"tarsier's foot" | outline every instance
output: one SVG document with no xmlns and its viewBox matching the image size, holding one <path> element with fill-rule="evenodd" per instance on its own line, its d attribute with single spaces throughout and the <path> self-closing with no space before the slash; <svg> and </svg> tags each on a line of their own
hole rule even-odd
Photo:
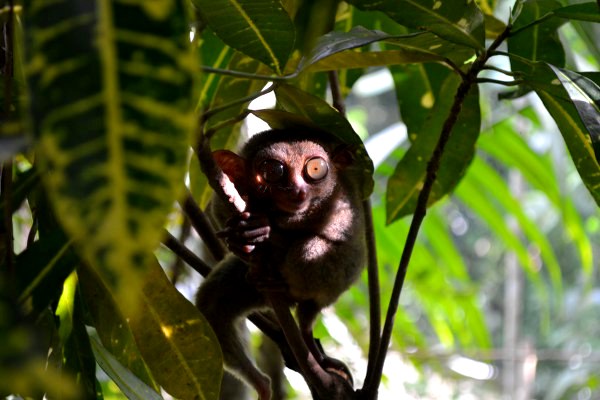
<svg viewBox="0 0 600 400">
<path fill-rule="evenodd" d="M 341 377 L 345 380 L 353 387 L 353 378 L 351 373 L 349 369 L 346 364 L 339 360 L 328 356 L 324 355 L 320 363 L 321 367 L 326 371 L 330 373 L 336 374 Z"/>
</svg>

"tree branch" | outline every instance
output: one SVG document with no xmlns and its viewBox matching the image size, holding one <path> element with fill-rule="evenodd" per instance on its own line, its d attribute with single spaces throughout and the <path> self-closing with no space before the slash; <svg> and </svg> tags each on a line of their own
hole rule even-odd
<svg viewBox="0 0 600 400">
<path fill-rule="evenodd" d="M 361 394 L 367 399 L 375 399 L 392 333 L 396 312 L 399 304 L 399 300 L 405 279 L 410 259 L 415 245 L 419 230 L 427 211 L 427 205 L 432 188 L 437 176 L 444 151 L 450 137 L 453 128 L 458 118 L 462 105 L 472 86 L 477 83 L 477 75 L 481 72 L 490 56 L 507 37 L 510 33 L 510 24 L 495 40 L 486 52 L 482 53 L 475 61 L 459 86 L 449 115 L 444 124 L 438 141 L 428 164 L 423 186 L 419 194 L 416 207 L 398 268 L 382 334 L 382 338 L 374 367 L 374 372 L 365 384 Z"/>
<path fill-rule="evenodd" d="M 192 268 L 204 277 L 208 275 L 212 269 L 212 268 L 201 259 L 192 251 L 182 243 L 169 232 L 165 230 L 164 233 L 163 244 L 172 251 Z"/>
<path fill-rule="evenodd" d="M 194 200 L 192 194 L 187 190 L 184 200 L 180 201 L 180 205 L 186 215 L 189 219 L 193 227 L 200 236 L 215 259 L 218 261 L 224 258 L 226 253 L 226 250 L 221 241 L 217 237 L 213 227 L 205 214 Z"/>
</svg>

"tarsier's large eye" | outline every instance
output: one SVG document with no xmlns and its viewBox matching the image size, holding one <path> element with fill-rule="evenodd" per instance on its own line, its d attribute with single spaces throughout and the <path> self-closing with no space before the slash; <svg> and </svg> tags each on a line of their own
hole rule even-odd
<svg viewBox="0 0 600 400">
<path fill-rule="evenodd" d="M 323 158 L 319 157 L 314 157 L 307 161 L 305 167 L 305 172 L 308 178 L 314 181 L 319 181 L 326 177 L 328 173 L 328 164 Z"/>
<path fill-rule="evenodd" d="M 258 171 L 263 179 L 268 183 L 275 183 L 279 181 L 284 177 L 285 169 L 284 164 L 280 161 L 273 159 L 267 159 L 262 162 L 258 167 Z"/>
</svg>

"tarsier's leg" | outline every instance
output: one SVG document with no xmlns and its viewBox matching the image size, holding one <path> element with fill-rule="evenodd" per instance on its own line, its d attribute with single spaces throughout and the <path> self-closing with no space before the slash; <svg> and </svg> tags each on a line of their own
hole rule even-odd
<svg viewBox="0 0 600 400">
<path fill-rule="evenodd" d="M 248 347 L 244 342 L 242 328 L 247 312 L 264 306 L 264 298 L 246 281 L 247 266 L 243 261 L 234 256 L 229 256 L 218 264 L 201 286 L 196 299 L 197 306 L 210 323 L 221 345 L 227 369 L 254 387 L 258 393 L 261 400 L 270 400 L 270 379 L 260 372 L 252 362 L 247 352 Z"/>
<path fill-rule="evenodd" d="M 336 373 L 352 384 L 353 380 L 352 376 L 347 366 L 341 361 L 331 357 L 327 356 L 317 344 L 313 335 L 313 330 L 314 324 L 321 309 L 317 304 L 311 301 L 298 303 L 297 313 L 300 329 L 303 339 L 308 348 L 319 363 L 323 369 Z"/>
</svg>

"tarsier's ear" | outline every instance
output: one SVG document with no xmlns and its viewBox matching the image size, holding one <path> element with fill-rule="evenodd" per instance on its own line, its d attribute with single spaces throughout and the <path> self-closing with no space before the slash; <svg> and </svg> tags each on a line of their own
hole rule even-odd
<svg viewBox="0 0 600 400">
<path fill-rule="evenodd" d="M 246 176 L 246 164 L 245 159 L 229 150 L 217 150 L 212 152 L 213 159 L 234 184 L 242 182 Z"/>
<path fill-rule="evenodd" d="M 340 145 L 333 150 L 331 159 L 336 166 L 341 169 L 347 168 L 353 164 L 355 160 L 355 148 L 351 145 L 344 144 Z"/>
</svg>

